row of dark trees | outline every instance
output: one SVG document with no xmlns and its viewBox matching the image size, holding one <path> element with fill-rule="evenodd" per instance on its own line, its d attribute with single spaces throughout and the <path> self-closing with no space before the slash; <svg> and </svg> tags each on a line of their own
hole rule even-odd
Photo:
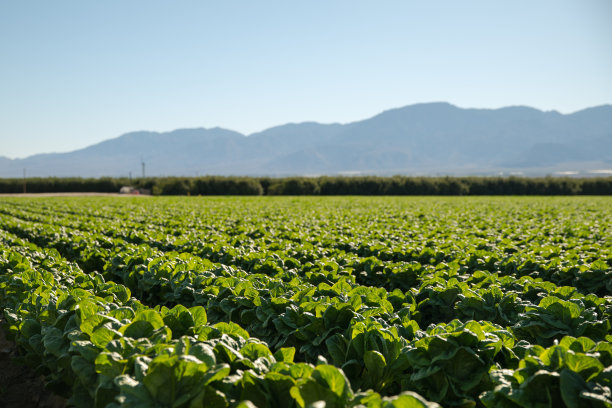
<svg viewBox="0 0 612 408">
<path fill-rule="evenodd" d="M 0 193 L 44 193 L 67 192 L 98 192 L 111 193 L 119 192 L 120 187 L 129 184 L 129 179 L 125 178 L 62 178 L 51 177 L 47 178 L 29 178 L 25 179 L 19 178 L 0 178 Z"/>
<path fill-rule="evenodd" d="M 194 178 L 184 177 L 143 178 L 132 180 L 125 178 L 52 178 L 0 179 L 0 193 L 22 193 L 25 189 L 28 193 L 85 192 L 116 193 L 123 185 L 150 191 L 155 195 L 612 195 L 612 177 L 576 178 L 545 177 L 539 178 L 515 177 L 407 177 L 403 176 L 385 177 L 370 176 L 356 177 L 302 177 L 272 178 L 207 176 Z"/>
<path fill-rule="evenodd" d="M 409 177 L 395 176 L 393 177 L 332 177 L 310 178 L 290 178 L 273 180 L 265 189 L 266 194 L 297 195 L 303 194 L 316 195 L 612 195 L 612 177 L 600 178 L 561 178 L 551 177 L 537 178 L 515 177 Z"/>
</svg>

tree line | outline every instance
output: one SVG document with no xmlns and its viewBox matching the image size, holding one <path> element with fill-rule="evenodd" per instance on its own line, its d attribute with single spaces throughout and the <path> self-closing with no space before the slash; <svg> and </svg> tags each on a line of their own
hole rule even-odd
<svg viewBox="0 0 612 408">
<path fill-rule="evenodd" d="M 575 178 L 565 177 L 417 177 L 401 176 L 385 177 L 373 176 L 343 177 L 339 176 L 274 178 L 268 177 L 239 177 L 206 176 L 202 177 L 164 177 L 131 179 L 125 178 L 6 178 L 0 179 L 0 193 L 33 193 L 84 192 L 117 193 L 122 186 L 130 186 L 138 190 L 155 195 L 612 195 L 612 177 Z"/>
</svg>

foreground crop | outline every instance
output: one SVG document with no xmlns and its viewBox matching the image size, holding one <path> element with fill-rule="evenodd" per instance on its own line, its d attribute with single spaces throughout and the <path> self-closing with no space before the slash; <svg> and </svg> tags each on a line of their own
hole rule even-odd
<svg viewBox="0 0 612 408">
<path fill-rule="evenodd" d="M 604 198 L 514 198 L 446 199 L 434 198 L 126 199 L 48 199 L 6 200 L 0 203 L 0 307 L 25 361 L 47 374 L 51 388 L 69 398 L 70 405 L 106 407 L 120 406 L 309 406 L 323 400 L 327 406 L 580 406 L 612 406 L 611 288 L 612 268 L 612 201 Z"/>
</svg>

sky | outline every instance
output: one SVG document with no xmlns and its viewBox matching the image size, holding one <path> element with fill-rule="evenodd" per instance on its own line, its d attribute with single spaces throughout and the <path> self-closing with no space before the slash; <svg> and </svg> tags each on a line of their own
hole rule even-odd
<svg viewBox="0 0 612 408">
<path fill-rule="evenodd" d="M 419 1 L 391 0 L 380 2 L 354 0 L 269 1 L 245 1 L 71 0 L 0 0 L 0 156 L 19 159 L 33 154 L 70 151 L 137 130 L 168 131 L 179 128 L 222 127 L 248 134 L 290 122 L 345 123 L 368 118 L 385 110 L 423 102 L 446 101 L 463 108 L 494 108 L 521 105 L 567 113 L 612 102 L 612 0 Z"/>
</svg>

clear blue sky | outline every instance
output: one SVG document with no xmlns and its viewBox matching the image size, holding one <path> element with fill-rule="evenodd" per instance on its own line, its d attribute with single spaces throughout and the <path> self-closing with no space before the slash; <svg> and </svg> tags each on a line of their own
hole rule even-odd
<svg viewBox="0 0 612 408">
<path fill-rule="evenodd" d="M 388 109 L 422 102 L 447 101 L 461 107 L 495 108 L 511 105 L 526 105 L 565 113 L 612 102 L 612 0 L 412 1 L 211 1 L 108 0 L 38 1 L 0 0 L 0 156 L 22 157 L 36 153 L 70 151 L 135 130 L 164 131 L 188 127 L 225 127 L 247 134 L 289 122 L 313 121 L 343 123 L 366 118 Z"/>
</svg>

